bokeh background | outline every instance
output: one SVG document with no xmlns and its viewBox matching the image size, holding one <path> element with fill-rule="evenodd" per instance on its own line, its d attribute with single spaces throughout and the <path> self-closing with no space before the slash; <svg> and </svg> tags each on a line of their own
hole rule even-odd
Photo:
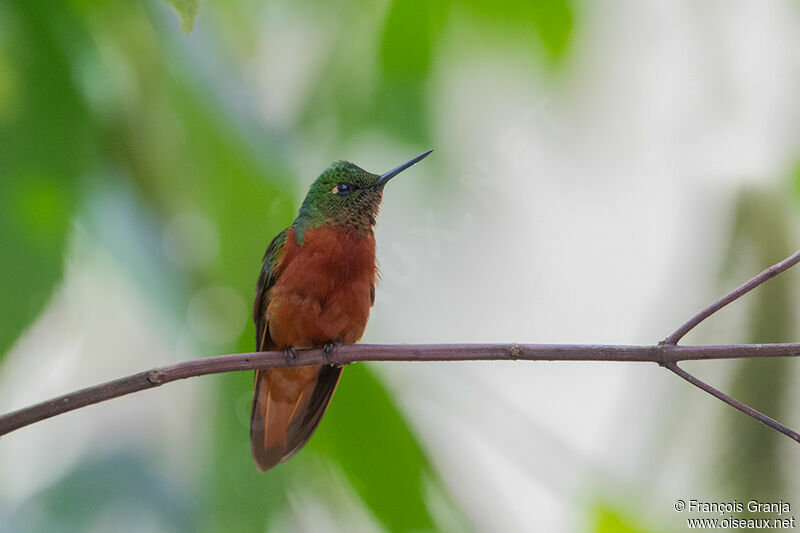
<svg viewBox="0 0 800 533">
<path fill-rule="evenodd" d="M 275 0 L 187 0 L 5 1 L 0 6 L 0 411 L 4 412 L 75 389 L 154 366 L 209 355 L 254 349 L 249 309 L 263 251 L 273 235 L 290 223 L 309 183 L 332 161 L 346 158 L 374 172 L 384 171 L 431 147 L 435 153 L 388 186 L 377 232 L 382 280 L 364 341 L 378 343 L 483 342 L 654 344 L 711 300 L 798 248 L 800 215 L 800 4 L 793 0 L 640 2 L 391 0 L 318 2 Z M 800 508 L 800 447 L 653 365 L 596 363 L 351 364 L 315 437 L 294 459 L 265 475 L 256 473 L 250 458 L 247 427 L 252 383 L 251 372 L 193 379 L 67 414 L 0 438 L 0 531 L 68 531 L 684 531 L 686 515 L 673 511 L 674 500 L 783 499 Z M 800 340 L 800 271 L 790 271 L 704 323 L 686 343 L 792 342 Z M 685 367 L 795 428 L 800 427 L 797 360 L 690 363 Z"/>
</svg>

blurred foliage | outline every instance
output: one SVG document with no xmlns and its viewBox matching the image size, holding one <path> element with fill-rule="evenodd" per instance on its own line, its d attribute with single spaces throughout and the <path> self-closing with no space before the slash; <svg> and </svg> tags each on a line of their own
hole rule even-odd
<svg viewBox="0 0 800 533">
<path fill-rule="evenodd" d="M 399 141 L 429 146 L 432 138 L 428 100 L 433 87 L 437 51 L 452 29 L 453 20 L 466 20 L 466 25 L 483 36 L 482 46 L 490 46 L 494 40 L 512 40 L 516 46 L 534 52 L 539 51 L 550 67 L 559 67 L 567 57 L 575 20 L 573 4 L 565 0 L 499 3 L 484 0 L 467 2 L 404 0 L 393 0 L 384 13 L 374 4 L 356 2 L 337 5 L 336 12 L 329 14 L 347 21 L 337 28 L 326 66 L 302 114 L 302 126 L 310 132 L 323 131 L 329 136 L 332 130 L 340 143 L 376 130 Z"/>
<path fill-rule="evenodd" d="M 79 465 L 72 471 L 12 513 L 9 518 L 6 531 L 79 533 L 88 531 L 119 530 L 119 523 L 137 523 L 136 530 L 189 531 L 194 530 L 197 516 L 191 502 L 191 494 L 176 490 L 157 470 L 148 458 L 126 454 L 94 458 Z"/>
<path fill-rule="evenodd" d="M 645 526 L 636 518 L 629 513 L 623 511 L 611 505 L 597 504 L 591 510 L 591 530 L 595 533 L 652 533 L 659 531 Z"/>
<path fill-rule="evenodd" d="M 0 5 L 0 147 L 0 226 L 6 257 L 0 264 L 0 277 L 3 281 L 3 304 L 0 308 L 0 358 L 24 328 L 43 308 L 54 286 L 61 277 L 64 246 L 70 229 L 70 219 L 75 207 L 79 177 L 91 170 L 96 154 L 94 144 L 97 132 L 93 127 L 87 107 L 72 77 L 74 52 L 85 43 L 86 35 L 79 30 L 71 13 L 58 3 L 52 6 L 21 0 L 11 0 Z"/>
<path fill-rule="evenodd" d="M 536 0 L 530 1 L 518 0 L 500 3 L 483 0 L 479 1 L 453 2 L 449 0 L 433 0 L 429 2 L 418 0 L 393 0 L 390 5 L 383 34 L 383 45 L 381 49 L 381 61 L 385 74 L 402 84 L 419 79 L 429 72 L 432 48 L 439 38 L 445 22 L 447 12 L 451 4 L 465 9 L 478 16 L 501 21 L 506 26 L 518 26 L 532 30 L 543 46 L 550 61 L 554 63 L 565 55 L 572 35 L 574 20 L 573 8 L 567 0 Z M 174 7 L 182 21 L 183 30 L 188 33 L 192 31 L 198 8 L 198 0 L 164 0 Z M 402 90 L 397 93 L 402 96 Z"/>
<path fill-rule="evenodd" d="M 522 33 L 534 38 L 543 45 L 545 56 L 551 65 L 557 65 L 567 54 L 574 27 L 574 9 L 572 3 L 566 0 L 515 0 L 508 2 L 464 2 L 463 6 L 479 19 L 492 21 L 512 31 L 516 29 L 523 29 Z M 528 41 L 528 47 L 533 47 L 534 43 Z M 535 29 L 532 33 L 529 28 Z"/>
<path fill-rule="evenodd" d="M 800 203 L 800 162 L 795 167 L 792 178 L 793 184 L 794 196 L 796 201 Z"/>
<path fill-rule="evenodd" d="M 738 467 L 724 469 L 728 478 L 726 482 L 743 494 L 757 495 L 761 498 L 782 498 L 786 472 L 777 450 L 786 438 L 772 429 L 730 409 L 725 409 L 726 434 L 736 435 L 735 439 L 726 440 L 722 462 Z M 789 233 L 789 205 L 775 192 L 745 190 L 737 201 L 731 241 L 724 265 L 742 264 L 766 266 L 774 264 L 791 254 L 795 245 Z M 794 361 L 784 358 L 743 360 L 738 363 L 730 387 L 732 396 L 778 420 L 783 420 L 791 407 L 788 403 L 791 384 L 791 369 Z M 786 275 L 769 280 L 737 305 L 750 305 L 746 335 L 742 342 L 757 343 L 794 342 L 797 338 L 792 297 L 792 279 Z M 741 270 L 728 265 L 722 278 L 730 283 L 743 278 Z"/>
<path fill-rule="evenodd" d="M 294 145 L 320 137 L 335 152 L 366 131 L 380 130 L 389 137 L 427 149 L 431 140 L 429 92 L 437 50 L 448 31 L 454 9 L 469 13 L 477 21 L 515 26 L 518 34 L 534 38 L 553 63 L 565 56 L 574 17 L 568 2 L 514 2 L 505 10 L 489 2 L 393 1 L 383 6 L 357 1 L 327 5 L 285 4 L 336 22 L 333 43 L 294 130 L 272 129 L 255 111 L 256 103 L 241 95 L 242 78 L 260 38 L 262 14 L 277 2 L 204 3 L 200 15 L 203 28 L 186 37 L 177 30 L 170 8 L 178 12 L 184 32 L 193 30 L 198 0 L 153 0 L 142 2 L 69 0 L 50 3 L 10 0 L 0 5 L 0 232 L 10 255 L 0 265 L 5 306 L 0 307 L 0 353 L 5 354 L 12 342 L 41 311 L 61 276 L 64 253 L 74 219 L 80 220 L 157 303 L 181 323 L 191 297 L 207 287 L 223 287 L 249 301 L 265 244 L 293 219 L 299 200 L 287 157 Z M 247 421 L 253 376 L 234 374 L 216 377 L 216 409 L 208 415 L 210 443 L 198 442 L 189 450 L 199 466 L 196 494 L 181 494 L 182 487 L 126 452 L 83 463 L 12 516 L 14 527 L 26 522 L 75 532 L 116 517 L 103 509 L 130 508 L 147 513 L 165 530 L 262 530 L 287 512 L 287 499 L 301 479 L 314 487 L 327 470 L 340 470 L 368 511 L 389 531 L 423 531 L 437 528 L 424 496 L 433 483 L 440 494 L 445 491 L 393 399 L 366 364 L 347 368 L 332 406 L 308 448 L 267 475 L 257 473 L 250 458 Z M 249 351 L 253 346 L 251 325 L 234 342 L 195 341 L 204 352 Z M 167 256 L 163 244 L 167 234 L 189 248 L 205 242 L 206 252 L 186 263 Z M 174 233 L 188 217 L 203 229 L 202 235 Z"/>
<path fill-rule="evenodd" d="M 180 17 L 182 22 L 182 27 L 184 32 L 189 33 L 193 30 L 194 20 L 197 14 L 199 0 L 165 0 L 169 3 L 172 4 Z"/>
</svg>

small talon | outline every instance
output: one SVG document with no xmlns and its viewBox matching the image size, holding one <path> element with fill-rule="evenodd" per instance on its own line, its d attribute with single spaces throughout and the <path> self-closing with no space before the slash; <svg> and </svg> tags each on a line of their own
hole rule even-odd
<svg viewBox="0 0 800 533">
<path fill-rule="evenodd" d="M 287 365 L 293 365 L 297 360 L 297 353 L 293 346 L 289 346 L 285 348 L 286 359 Z"/>
<path fill-rule="evenodd" d="M 336 344 L 332 343 L 328 343 L 323 346 L 322 351 L 324 356 L 326 360 L 329 364 L 336 364 L 333 359 L 334 352 Z"/>
</svg>

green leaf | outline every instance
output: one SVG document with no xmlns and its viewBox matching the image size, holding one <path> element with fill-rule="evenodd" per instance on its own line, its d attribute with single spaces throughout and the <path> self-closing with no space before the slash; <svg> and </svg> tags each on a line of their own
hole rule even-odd
<svg viewBox="0 0 800 533">
<path fill-rule="evenodd" d="M 74 82 L 70 52 L 82 49 L 88 39 L 79 24 L 60 3 L 46 7 L 36 2 L 15 1 L 5 4 L 0 17 L 5 19 L 6 27 L 0 42 L 0 135 L 0 234 L 5 252 L 0 265 L 0 292 L 4 301 L 0 308 L 0 358 L 4 355 L 13 342 L 44 307 L 61 276 L 65 243 L 70 231 L 71 218 L 77 201 L 77 189 L 81 178 L 91 167 L 93 158 L 92 143 L 95 136 L 95 125 Z"/>
<path fill-rule="evenodd" d="M 385 24 L 381 46 L 381 64 L 384 75 L 394 78 L 402 78 L 425 79 L 429 74 L 434 47 L 444 27 L 448 11 L 448 4 L 443 0 L 394 0 L 390 6 Z"/>
<path fill-rule="evenodd" d="M 195 17 L 196 17 L 198 10 L 199 0 L 164 0 L 168 3 L 171 4 L 181 18 L 183 31 L 188 34 L 192 31 Z"/>
<path fill-rule="evenodd" d="M 448 3 L 444 0 L 395 0 L 390 6 L 384 28 L 380 50 L 381 75 L 370 116 L 395 135 L 413 142 L 424 144 L 430 142 L 429 116 L 427 98 L 427 89 L 435 47 L 444 29 L 448 13 Z"/>
<path fill-rule="evenodd" d="M 0 358 L 25 328 L 45 306 L 55 285 L 61 279 L 64 247 L 74 202 L 74 190 L 72 184 L 47 168 L 29 168 L 14 174 L 5 179 L 0 187 L 0 232 L 6 252 L 4 259 L 0 263 L 0 278 L 2 282 L 3 304 L 0 308 Z"/>
<path fill-rule="evenodd" d="M 570 42 L 574 23 L 574 17 L 572 9 L 567 0 L 536 0 L 529 3 L 530 11 L 530 19 L 538 34 L 551 61 L 558 61 L 564 56 Z"/>
<path fill-rule="evenodd" d="M 575 12 L 571 0 L 514 0 L 507 2 L 494 2 L 488 0 L 465 3 L 460 6 L 470 12 L 477 24 L 490 27 L 492 23 L 500 25 L 504 34 L 521 39 L 531 36 L 541 45 L 550 64 L 557 65 L 566 57 L 572 38 L 575 21 Z"/>
</svg>

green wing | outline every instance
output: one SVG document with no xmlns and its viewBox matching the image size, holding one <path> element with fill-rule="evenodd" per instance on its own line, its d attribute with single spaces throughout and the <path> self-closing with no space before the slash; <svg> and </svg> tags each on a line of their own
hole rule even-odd
<svg viewBox="0 0 800 533">
<path fill-rule="evenodd" d="M 262 351 L 271 346 L 271 340 L 269 336 L 268 319 L 266 312 L 270 299 L 270 290 L 274 285 L 277 279 L 277 271 L 283 256 L 283 252 L 287 237 L 288 228 L 280 232 L 271 242 L 264 253 L 262 268 L 256 286 L 256 295 L 253 307 L 253 318 L 256 328 L 256 344 L 257 350 Z"/>
</svg>

